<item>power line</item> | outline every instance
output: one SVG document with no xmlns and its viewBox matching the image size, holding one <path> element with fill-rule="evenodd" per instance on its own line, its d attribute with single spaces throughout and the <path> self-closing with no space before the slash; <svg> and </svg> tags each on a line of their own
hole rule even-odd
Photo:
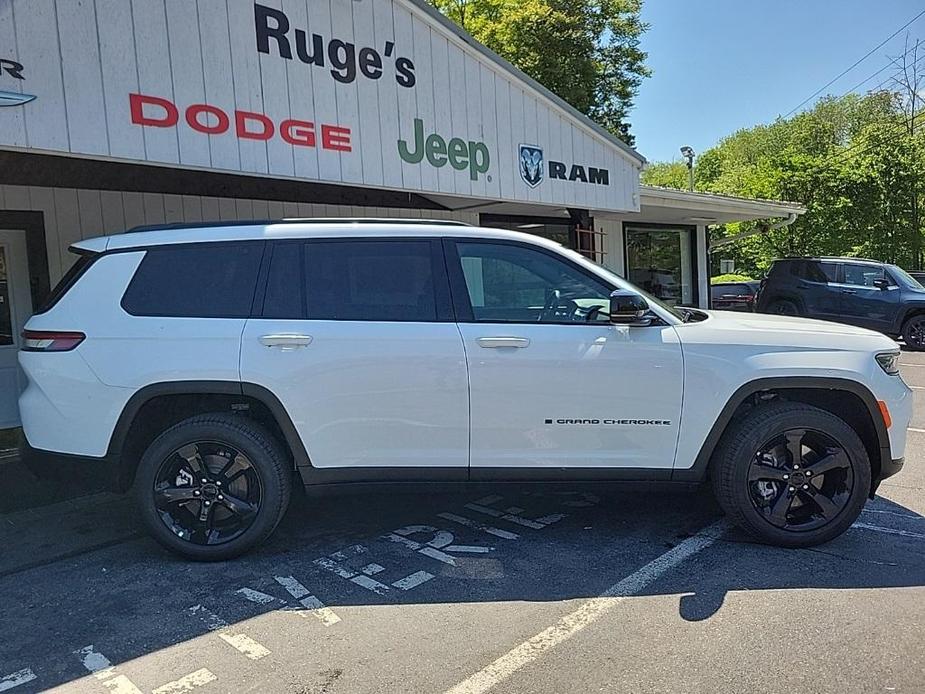
<svg viewBox="0 0 925 694">
<path fill-rule="evenodd" d="M 871 75 L 841 94 L 841 96 L 845 96 L 853 92 L 864 84 L 891 67 L 896 67 L 896 61 L 892 60 Z M 875 91 L 894 78 L 890 76 L 867 91 Z M 923 55 L 915 60 L 911 67 L 915 67 L 925 59 L 925 52 Z M 905 50 L 901 57 L 905 57 L 916 48 L 913 45 Z"/>
<path fill-rule="evenodd" d="M 815 92 L 808 97 L 782 117 L 787 118 L 807 103 L 856 67 L 918 19 L 925 14 L 925 10 L 923 10 L 898 29 L 886 39 L 876 46 L 850 66 Z"/>
</svg>

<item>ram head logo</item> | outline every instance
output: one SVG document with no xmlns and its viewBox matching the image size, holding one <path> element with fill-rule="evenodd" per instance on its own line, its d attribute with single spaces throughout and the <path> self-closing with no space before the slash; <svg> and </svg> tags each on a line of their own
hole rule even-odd
<svg viewBox="0 0 925 694">
<path fill-rule="evenodd" d="M 543 151 L 539 146 L 522 144 L 519 149 L 519 168 L 520 174 L 525 183 L 532 188 L 537 186 L 543 180 Z"/>
</svg>

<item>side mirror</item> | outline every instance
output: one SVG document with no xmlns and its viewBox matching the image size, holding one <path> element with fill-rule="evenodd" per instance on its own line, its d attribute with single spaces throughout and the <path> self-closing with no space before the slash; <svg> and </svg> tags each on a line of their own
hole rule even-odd
<svg viewBox="0 0 925 694">
<path fill-rule="evenodd" d="M 890 284 L 889 280 L 882 278 L 878 278 L 873 281 L 873 286 L 877 288 L 882 290 L 886 290 L 890 288 L 891 284 Z"/>
<path fill-rule="evenodd" d="M 609 308 L 610 321 L 612 324 L 642 327 L 649 326 L 653 320 L 647 314 L 649 310 L 649 305 L 643 297 L 629 290 L 619 289 L 611 293 Z"/>
</svg>

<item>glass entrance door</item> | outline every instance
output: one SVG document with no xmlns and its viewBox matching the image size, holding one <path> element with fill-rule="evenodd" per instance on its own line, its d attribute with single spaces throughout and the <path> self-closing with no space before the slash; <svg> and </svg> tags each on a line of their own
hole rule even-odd
<svg viewBox="0 0 925 694">
<path fill-rule="evenodd" d="M 695 306 L 697 302 L 696 290 L 694 229 L 685 227 L 635 226 L 627 225 L 624 229 L 626 253 L 626 277 L 630 281 L 651 294 L 671 305 Z"/>
<path fill-rule="evenodd" d="M 17 354 L 21 331 L 32 310 L 28 279 L 25 237 L 24 232 L 0 230 L 0 429 L 19 426 L 18 396 L 24 384 L 23 375 L 18 365 Z"/>
</svg>

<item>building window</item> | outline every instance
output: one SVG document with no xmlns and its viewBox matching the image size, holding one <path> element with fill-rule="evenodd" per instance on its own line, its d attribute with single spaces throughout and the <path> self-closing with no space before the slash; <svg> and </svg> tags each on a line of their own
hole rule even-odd
<svg viewBox="0 0 925 694">
<path fill-rule="evenodd" d="M 497 228 L 533 234 L 556 242 L 565 247 L 575 250 L 595 262 L 603 264 L 604 259 L 604 231 L 594 231 L 592 218 L 591 228 L 585 229 L 577 227 L 566 218 L 482 214 L 480 218 L 480 224 L 486 227 Z"/>
<path fill-rule="evenodd" d="M 651 225 L 625 225 L 624 230 L 626 277 L 631 282 L 670 305 L 696 306 L 698 300 L 696 274 L 696 245 L 694 228 Z"/>
</svg>

